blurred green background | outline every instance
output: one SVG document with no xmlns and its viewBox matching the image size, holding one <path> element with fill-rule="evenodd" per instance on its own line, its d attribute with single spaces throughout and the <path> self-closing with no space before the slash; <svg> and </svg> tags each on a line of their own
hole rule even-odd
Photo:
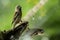
<svg viewBox="0 0 60 40">
<path fill-rule="evenodd" d="M 29 27 L 32 28 L 43 28 L 45 30 L 45 36 L 44 35 L 42 39 L 38 36 L 38 37 L 35 38 L 37 39 L 33 38 L 36 40 L 41 40 L 39 39 L 43 40 L 60 40 L 59 36 L 60 38 L 60 0 L 48 0 L 48 1 L 45 5 L 40 8 L 34 16 L 35 17 L 31 17 L 29 21 Z M 35 5 L 41 0 L 0 0 L 0 29 L 1 31 L 5 30 L 9 30 L 13 27 L 12 26 L 11 24 L 14 13 L 16 4 L 17 5 L 21 5 L 22 9 L 23 17 L 25 16 L 28 11 L 29 10 L 35 6 L 33 5 Z M 49 36 L 45 37 L 47 34 Z"/>
</svg>

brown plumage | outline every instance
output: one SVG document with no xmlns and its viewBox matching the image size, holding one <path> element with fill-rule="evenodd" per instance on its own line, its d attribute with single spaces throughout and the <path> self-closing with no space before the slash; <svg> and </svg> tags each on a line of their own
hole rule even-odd
<svg viewBox="0 0 60 40">
<path fill-rule="evenodd" d="M 18 5 L 15 10 L 15 12 L 12 23 L 13 24 L 13 28 L 15 28 L 15 25 L 18 23 L 23 21 L 21 21 L 22 13 L 21 7 L 22 6 Z"/>
</svg>

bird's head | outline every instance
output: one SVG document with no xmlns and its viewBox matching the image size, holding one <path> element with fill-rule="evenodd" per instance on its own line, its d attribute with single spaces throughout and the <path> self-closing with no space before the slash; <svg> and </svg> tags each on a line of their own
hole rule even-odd
<svg viewBox="0 0 60 40">
<path fill-rule="evenodd" d="M 18 11 L 16 12 L 21 11 L 21 8 L 23 8 L 19 5 L 17 5 L 15 9 L 15 11 Z"/>
<path fill-rule="evenodd" d="M 33 36 L 38 35 L 42 35 L 44 32 L 44 30 L 42 29 L 34 29 L 34 32 L 30 35 Z"/>
</svg>

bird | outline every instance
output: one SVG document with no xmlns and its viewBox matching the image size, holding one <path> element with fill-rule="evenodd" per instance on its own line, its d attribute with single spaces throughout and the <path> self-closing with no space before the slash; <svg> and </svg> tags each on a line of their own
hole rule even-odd
<svg viewBox="0 0 60 40">
<path fill-rule="evenodd" d="M 30 29 L 26 31 L 26 34 L 29 34 L 31 36 L 40 35 L 41 33 L 41 36 L 44 32 L 44 30 L 42 29 L 36 28 L 32 28 L 34 29 Z"/>
<path fill-rule="evenodd" d="M 25 30 L 28 25 L 28 22 L 24 22 L 22 23 L 13 29 L 9 30 L 5 32 L 3 32 L 3 39 L 6 40 L 16 40 L 17 39 L 18 40 L 19 38 Z"/>
<path fill-rule="evenodd" d="M 42 36 L 44 35 L 44 30 L 40 28 L 34 28 L 32 29 L 27 30 L 23 33 L 24 34 L 20 36 L 19 39 L 20 40 L 33 40 L 34 35 L 35 36 L 39 36 L 37 35 Z"/>
<path fill-rule="evenodd" d="M 15 28 L 16 25 L 20 22 L 22 22 L 21 17 L 22 19 L 22 9 L 20 8 L 23 8 L 19 5 L 17 5 L 15 9 L 15 10 L 12 23 L 13 24 L 13 28 Z"/>
</svg>

